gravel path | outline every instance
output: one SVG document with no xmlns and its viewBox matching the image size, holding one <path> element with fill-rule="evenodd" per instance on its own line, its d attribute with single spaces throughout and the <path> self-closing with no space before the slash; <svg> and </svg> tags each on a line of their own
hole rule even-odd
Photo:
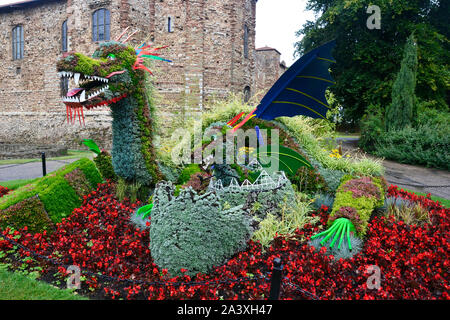
<svg viewBox="0 0 450 320">
<path fill-rule="evenodd" d="M 388 182 L 397 186 L 411 190 L 428 193 L 446 199 L 450 199 L 450 172 L 445 170 L 441 170 L 419 166 L 403 164 L 387 160 L 383 160 L 383 165 L 385 168 L 385 177 Z M 349 153 L 356 157 L 364 156 L 368 158 L 377 159 L 376 157 L 367 154 L 357 147 L 358 138 L 339 138 L 336 139 L 338 143 L 342 143 L 342 151 Z"/>
</svg>

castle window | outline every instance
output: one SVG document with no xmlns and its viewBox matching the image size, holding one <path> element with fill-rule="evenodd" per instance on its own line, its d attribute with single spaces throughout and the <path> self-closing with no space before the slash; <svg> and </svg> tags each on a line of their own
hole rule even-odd
<svg viewBox="0 0 450 320">
<path fill-rule="evenodd" d="M 248 58 L 249 50 L 249 29 L 247 25 L 245 25 L 244 28 L 244 57 L 247 58 Z"/>
<path fill-rule="evenodd" d="M 98 9 L 93 13 L 92 18 L 92 38 L 94 42 L 101 41 L 106 41 L 110 40 L 110 14 L 109 10 L 105 9 Z"/>
<path fill-rule="evenodd" d="M 168 17 L 167 22 L 167 30 L 169 33 L 173 32 L 172 17 Z"/>
<path fill-rule="evenodd" d="M 24 43 L 23 26 L 20 25 L 13 28 L 12 33 L 12 46 L 13 60 L 18 60 L 23 59 L 24 47 Z"/>
<path fill-rule="evenodd" d="M 61 48 L 62 52 L 67 52 L 68 50 L 67 30 L 67 29 L 67 20 L 63 22 L 62 26 L 61 43 Z"/>
<path fill-rule="evenodd" d="M 251 90 L 249 86 L 246 86 L 244 89 L 244 94 L 243 99 L 244 97 L 244 103 L 246 103 L 250 100 L 251 96 Z"/>
</svg>

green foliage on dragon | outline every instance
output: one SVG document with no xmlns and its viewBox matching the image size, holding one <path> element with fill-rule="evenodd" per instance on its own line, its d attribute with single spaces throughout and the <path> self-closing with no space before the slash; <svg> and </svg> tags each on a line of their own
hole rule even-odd
<svg viewBox="0 0 450 320">
<path fill-rule="evenodd" d="M 84 120 L 84 109 L 88 110 L 102 106 L 107 105 L 111 108 L 113 137 L 112 162 L 115 173 L 121 178 L 130 183 L 138 183 L 143 186 L 151 186 L 163 178 L 156 162 L 156 153 L 152 143 L 154 124 L 152 115 L 154 108 L 151 98 L 151 91 L 145 81 L 145 71 L 149 71 L 144 64 L 143 57 L 151 57 L 158 48 L 150 49 L 145 44 L 136 49 L 121 42 L 113 41 L 100 44 L 91 57 L 78 53 L 69 53 L 57 62 L 57 73 L 63 78 L 73 79 L 76 88 L 71 89 L 63 99 L 66 106 L 68 122 L 74 122 L 77 116 L 80 123 Z M 160 60 L 165 60 L 160 58 L 155 55 Z"/>
</svg>

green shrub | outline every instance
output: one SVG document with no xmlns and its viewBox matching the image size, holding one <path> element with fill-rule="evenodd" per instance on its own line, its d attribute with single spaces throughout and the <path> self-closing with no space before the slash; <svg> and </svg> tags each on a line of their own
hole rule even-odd
<svg viewBox="0 0 450 320">
<path fill-rule="evenodd" d="M 317 170 L 313 170 L 306 167 L 300 167 L 294 176 L 290 179 L 293 185 L 296 186 L 298 192 L 310 194 L 320 191 L 324 192 L 328 192 L 328 187 L 325 179 L 321 176 Z"/>
<path fill-rule="evenodd" d="M 70 215 L 74 208 L 79 207 L 82 203 L 82 196 L 98 186 L 96 185 L 102 181 L 100 174 L 96 168 L 95 164 L 87 158 L 83 158 L 61 168 L 53 172 L 42 178 L 34 180 L 29 184 L 19 188 L 0 199 L 0 211 L 5 225 L 7 224 L 5 211 L 15 205 L 19 208 L 25 207 L 28 208 L 34 203 L 37 207 L 30 211 L 36 214 L 35 220 L 32 224 L 34 230 L 48 225 L 48 221 L 43 218 L 43 214 L 39 204 L 42 203 L 45 211 L 52 222 L 57 224 L 61 219 Z M 37 196 L 41 200 L 38 202 L 28 200 Z M 12 225 L 16 225 L 15 218 L 11 222 Z M 43 221 L 39 222 L 40 219 L 44 219 Z M 8 216 L 14 216 L 8 213 Z M 25 201 L 25 204 L 20 204 Z M 13 207 L 12 210 L 17 207 Z"/>
<path fill-rule="evenodd" d="M 38 192 L 40 198 L 44 204 L 51 220 L 55 223 L 61 222 L 61 218 L 67 217 L 71 214 L 74 208 L 81 206 L 82 202 L 78 195 L 65 179 L 59 176 L 55 176 L 48 180 L 48 184 L 38 185 L 39 193 Z"/>
<path fill-rule="evenodd" d="M 418 110 L 418 114 L 416 122 L 416 127 L 425 125 L 433 127 L 437 126 L 443 128 L 447 126 L 450 121 L 450 112 L 443 110 L 430 109 L 432 102 L 426 101 L 422 101 L 419 105 Z"/>
<path fill-rule="evenodd" d="M 48 216 L 43 204 L 37 195 L 36 196 L 26 199 L 2 211 L 0 217 L 0 228 L 10 227 L 17 230 L 26 226 L 28 227 L 28 231 L 33 233 L 40 232 L 44 230 L 51 230 L 53 226 L 53 223 Z"/>
<path fill-rule="evenodd" d="M 104 180 L 108 179 L 112 181 L 117 181 L 117 176 L 114 171 L 112 163 L 112 156 L 105 151 L 103 151 L 95 157 L 94 160 L 95 163 Z"/>
<path fill-rule="evenodd" d="M 360 123 L 361 135 L 358 145 L 359 147 L 367 152 L 371 152 L 375 151 L 376 144 L 379 138 L 384 132 L 384 119 L 383 112 L 382 108 L 378 105 L 371 105 L 362 119 Z"/>
<path fill-rule="evenodd" d="M 178 178 L 178 184 L 180 184 L 182 185 L 188 182 L 193 174 L 201 172 L 201 170 L 198 164 L 190 164 L 183 168 L 183 169 L 179 177 Z"/>
<path fill-rule="evenodd" d="M 392 103 L 387 106 L 385 115 L 386 121 L 386 131 L 393 131 L 400 130 L 413 125 L 415 117 L 417 116 L 417 99 L 415 95 L 418 61 L 418 48 L 416 40 L 412 33 L 408 38 L 404 50 L 403 59 L 401 63 L 401 67 L 393 84 L 392 91 Z"/>
<path fill-rule="evenodd" d="M 101 176 L 96 166 L 92 161 L 87 158 L 82 158 L 48 175 L 47 177 L 55 175 L 64 176 L 65 174 L 74 170 L 77 168 L 81 169 L 93 189 L 96 189 L 99 183 L 103 182 Z"/>
<path fill-rule="evenodd" d="M 422 125 L 417 128 L 407 128 L 397 131 L 381 134 L 377 141 L 375 155 L 402 163 L 422 165 L 435 168 L 440 168 L 450 170 L 450 130 L 448 124 L 444 126 L 432 126 Z"/>
<path fill-rule="evenodd" d="M 169 182 L 160 182 L 156 187 L 153 198 L 153 206 L 151 214 L 150 239 L 150 248 L 152 257 L 157 265 L 161 268 L 167 268 L 171 275 L 181 275 L 180 268 L 187 269 L 189 275 L 194 275 L 199 272 L 208 272 L 212 267 L 223 263 L 239 250 L 244 249 L 251 232 L 250 221 L 239 206 L 228 210 L 224 210 L 217 196 L 210 192 L 200 196 L 195 193 L 191 188 L 181 190 L 179 197 L 174 197 L 174 186 Z"/>
</svg>

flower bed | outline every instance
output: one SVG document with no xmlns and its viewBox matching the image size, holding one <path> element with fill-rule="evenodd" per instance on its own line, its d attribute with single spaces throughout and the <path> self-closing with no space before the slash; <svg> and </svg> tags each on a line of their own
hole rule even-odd
<svg viewBox="0 0 450 320">
<path fill-rule="evenodd" d="M 281 299 L 307 299 L 311 297 L 296 289 L 300 288 L 323 299 L 449 299 L 449 249 L 448 236 L 450 210 L 445 208 L 425 197 L 419 197 L 392 186 L 388 189 L 388 195 L 397 196 L 421 203 L 430 210 L 431 223 L 422 226 L 408 225 L 391 217 L 375 217 L 368 225 L 364 249 L 351 259 L 338 261 L 314 249 L 307 244 L 310 237 L 324 227 L 328 218 L 327 208 L 323 207 L 313 214 L 321 216 L 317 225 L 307 225 L 290 237 L 277 237 L 270 248 L 263 252 L 260 244 L 250 241 L 246 251 L 238 253 L 224 265 L 216 267 L 208 274 L 199 274 L 193 277 L 186 275 L 173 278 L 154 264 L 150 254 L 148 231 L 137 230 L 128 221 L 128 217 L 140 204 L 121 203 L 113 196 L 114 184 L 101 184 L 97 190 L 84 197 L 83 205 L 57 225 L 57 230 L 50 235 L 46 233 L 29 234 L 26 227 L 19 231 L 2 230 L 3 234 L 38 253 L 66 265 L 79 265 L 81 270 L 129 280 L 120 282 L 109 278 L 84 274 L 80 293 L 92 298 L 101 299 L 120 298 L 137 299 L 264 299 L 268 297 L 270 282 L 262 277 L 269 277 L 274 257 L 280 257 L 284 263 Z M 12 243 L 0 238 L 1 262 L 11 263 L 12 268 L 21 266 L 25 262 L 30 270 L 36 270 L 37 265 L 42 268 L 40 278 L 55 284 L 67 277 L 64 268 L 36 257 L 21 248 L 14 250 Z M 379 290 L 367 288 L 367 267 L 377 265 L 381 270 L 381 286 Z M 65 287 L 64 281 L 59 285 Z"/>
<path fill-rule="evenodd" d="M 0 198 L 8 193 L 9 193 L 10 190 L 7 188 L 0 185 Z"/>
</svg>

